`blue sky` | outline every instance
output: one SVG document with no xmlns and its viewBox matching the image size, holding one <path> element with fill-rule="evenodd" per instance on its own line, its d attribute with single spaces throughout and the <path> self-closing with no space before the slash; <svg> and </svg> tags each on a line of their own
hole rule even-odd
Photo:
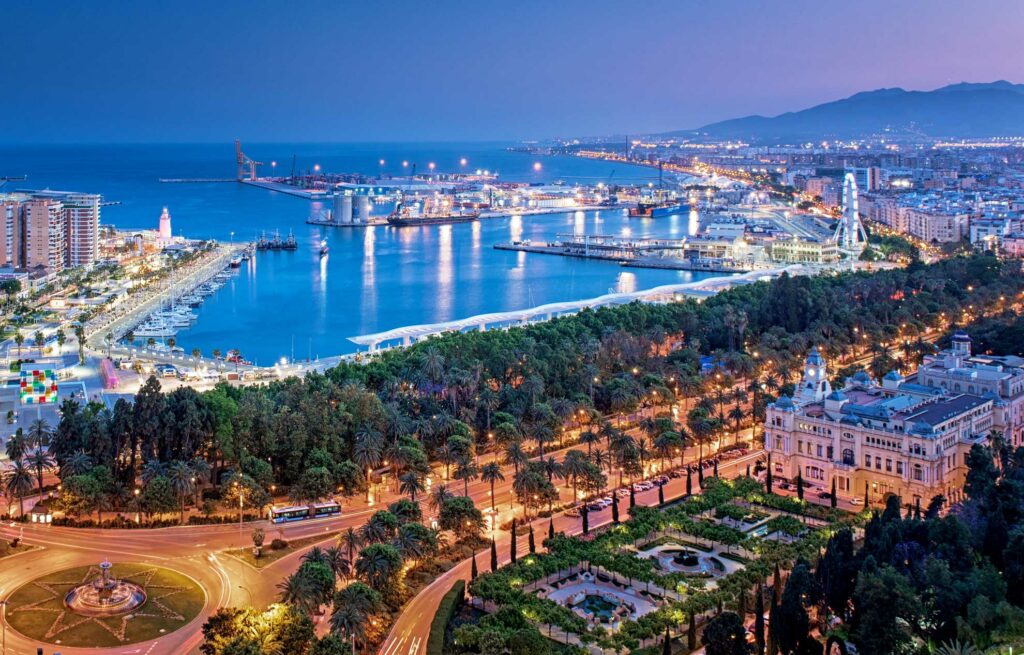
<svg viewBox="0 0 1024 655">
<path fill-rule="evenodd" d="M 0 77 L 4 90 L 0 110 L 0 142 L 114 142 L 259 140 L 264 141 L 497 140 L 681 129 L 750 113 L 775 114 L 882 86 L 927 89 L 958 81 L 1024 80 L 1024 3 L 1014 0 L 936 1 L 669 1 L 383 2 L 220 0 L 166 2 L 10 0 L 0 6 L 0 24 L 4 24 Z"/>
</svg>

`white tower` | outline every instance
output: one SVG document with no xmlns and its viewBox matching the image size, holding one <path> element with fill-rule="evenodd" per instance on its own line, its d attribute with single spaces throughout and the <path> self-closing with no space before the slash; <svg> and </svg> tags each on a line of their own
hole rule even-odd
<svg viewBox="0 0 1024 655">
<path fill-rule="evenodd" d="M 799 406 L 822 401 L 827 396 L 831 393 L 831 387 L 827 375 L 827 368 L 825 362 L 817 348 L 813 347 L 805 361 L 803 376 L 794 394 L 793 402 Z"/>
<path fill-rule="evenodd" d="M 867 244 L 867 236 L 859 217 L 858 200 L 858 191 L 855 177 L 853 173 L 847 173 L 844 180 L 843 189 L 842 214 L 835 231 L 834 238 L 842 254 L 848 258 L 857 259 Z"/>
</svg>

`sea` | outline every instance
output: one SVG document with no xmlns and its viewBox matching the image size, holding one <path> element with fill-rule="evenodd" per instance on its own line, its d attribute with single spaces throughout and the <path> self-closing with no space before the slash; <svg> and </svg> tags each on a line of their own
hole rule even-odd
<svg viewBox="0 0 1024 655">
<path fill-rule="evenodd" d="M 262 233 L 294 234 L 300 245 L 296 252 L 259 252 L 232 280 L 198 308 L 195 325 L 178 333 L 175 341 L 187 351 L 236 350 L 258 365 L 313 359 L 355 352 L 360 348 L 348 338 L 409 325 L 443 322 L 485 313 L 523 309 L 551 302 L 574 300 L 697 280 L 710 274 L 620 267 L 617 263 L 493 249 L 495 243 L 526 239 L 545 242 L 565 233 L 680 238 L 694 232 L 696 215 L 631 220 L 622 209 L 489 219 L 467 224 L 397 229 L 385 226 L 353 228 L 321 227 L 305 223 L 316 207 L 305 199 L 232 182 L 164 183 L 160 179 L 233 179 L 236 173 L 234 143 L 205 144 L 0 146 L 0 176 L 28 176 L 25 181 L 7 181 L 0 192 L 49 188 L 102 194 L 111 205 L 103 207 L 100 222 L 124 229 L 155 229 L 163 206 L 169 209 L 175 236 L 252 242 Z M 245 143 L 245 154 L 263 163 L 261 174 L 309 171 L 403 174 L 415 163 L 421 173 L 433 162 L 437 172 L 488 170 L 508 181 L 536 182 L 648 184 L 656 181 L 657 172 L 647 168 L 566 156 L 544 156 L 511 150 L 503 143 L 349 143 L 323 144 Z M 320 242 L 328 243 L 329 255 L 319 257 Z"/>
</svg>

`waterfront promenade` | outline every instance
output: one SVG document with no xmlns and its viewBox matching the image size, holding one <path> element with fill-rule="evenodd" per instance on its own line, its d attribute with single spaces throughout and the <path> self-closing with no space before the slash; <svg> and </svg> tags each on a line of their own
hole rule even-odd
<svg viewBox="0 0 1024 655">
<path fill-rule="evenodd" d="M 166 301 L 185 295 L 208 280 L 228 266 L 231 259 L 240 254 L 248 244 L 219 244 L 212 251 L 201 256 L 199 261 L 191 262 L 182 269 L 175 271 L 140 293 L 133 294 L 110 310 L 90 319 L 84 326 L 88 347 L 99 350 L 106 347 L 107 334 L 116 341 Z"/>
</svg>

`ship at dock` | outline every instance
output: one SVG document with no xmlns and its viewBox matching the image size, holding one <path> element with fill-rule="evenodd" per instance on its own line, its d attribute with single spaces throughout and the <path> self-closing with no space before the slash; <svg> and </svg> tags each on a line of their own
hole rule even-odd
<svg viewBox="0 0 1024 655">
<path fill-rule="evenodd" d="M 664 201 L 641 199 L 635 208 L 630 208 L 628 215 L 635 218 L 659 218 L 689 212 L 691 206 L 687 203 L 672 201 Z"/>
<path fill-rule="evenodd" d="M 467 212 L 454 211 L 450 199 L 443 197 L 439 199 L 434 199 L 423 202 L 398 202 L 394 211 L 387 218 L 388 224 L 398 227 L 444 225 L 477 221 L 480 216 L 480 212 L 475 210 Z"/>
</svg>

